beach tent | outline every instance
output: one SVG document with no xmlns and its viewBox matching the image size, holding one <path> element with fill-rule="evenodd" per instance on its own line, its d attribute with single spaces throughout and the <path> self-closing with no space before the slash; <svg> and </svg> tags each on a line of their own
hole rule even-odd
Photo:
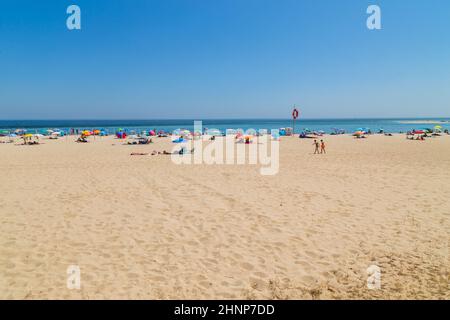
<svg viewBox="0 0 450 320">
<path fill-rule="evenodd" d="M 127 136 L 128 135 L 124 132 L 117 132 L 116 135 L 117 138 L 121 139 L 125 139 Z"/>
</svg>

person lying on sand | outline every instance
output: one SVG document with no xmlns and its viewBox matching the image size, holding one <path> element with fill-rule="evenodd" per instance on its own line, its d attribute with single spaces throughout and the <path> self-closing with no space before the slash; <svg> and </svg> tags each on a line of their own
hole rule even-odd
<svg viewBox="0 0 450 320">
<path fill-rule="evenodd" d="M 31 138 L 29 139 L 26 137 L 21 137 L 23 138 L 23 142 L 22 145 L 39 145 L 39 141 L 37 140 L 31 140 Z"/>
<path fill-rule="evenodd" d="M 31 141 L 23 143 L 23 145 L 37 145 L 41 144 L 37 141 Z"/>
<path fill-rule="evenodd" d="M 141 138 L 137 141 L 128 141 L 127 144 L 130 145 L 144 145 L 152 143 L 152 139 Z"/>
<path fill-rule="evenodd" d="M 194 152 L 194 148 L 191 149 L 189 153 L 186 149 L 186 148 L 182 147 L 179 151 L 175 151 L 172 153 L 165 150 L 164 150 L 161 152 L 153 151 L 151 155 L 178 155 L 189 154 L 193 154 Z"/>
<path fill-rule="evenodd" d="M 132 156 L 144 156 L 149 154 L 147 153 L 134 153 L 136 152 L 129 154 Z"/>
<path fill-rule="evenodd" d="M 153 155 L 160 155 L 160 154 L 164 155 L 168 155 L 173 154 L 169 152 L 165 150 L 164 150 L 161 152 L 155 150 L 150 154 Z"/>
<path fill-rule="evenodd" d="M 150 138 L 143 138 L 139 140 L 139 144 L 142 144 L 140 145 L 144 144 L 144 145 L 148 144 L 153 143 L 152 139 Z"/>
</svg>

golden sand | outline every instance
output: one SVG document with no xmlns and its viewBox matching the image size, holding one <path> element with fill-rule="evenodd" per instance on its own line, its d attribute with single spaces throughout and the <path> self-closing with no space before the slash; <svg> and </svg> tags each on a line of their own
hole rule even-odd
<svg viewBox="0 0 450 320">
<path fill-rule="evenodd" d="M 346 298 L 381 299 L 449 299 L 450 187 L 450 135 L 423 141 L 408 141 L 402 134 L 392 137 L 372 136 L 367 139 L 355 139 L 349 136 L 326 137 L 328 155 L 313 155 L 312 141 L 286 137 L 280 142 L 280 172 L 274 176 L 261 176 L 258 165 L 174 165 L 169 156 L 130 156 L 130 152 L 145 152 L 171 150 L 170 139 L 157 138 L 152 145 L 128 146 L 111 137 L 97 138 L 86 144 L 76 144 L 73 137 L 56 140 L 43 140 L 44 144 L 36 146 L 0 145 L 0 299 L 128 299 L 327 299 Z M 81 290 L 67 289 L 68 265 L 79 265 L 81 272 Z M 381 271 L 381 290 L 367 289 L 367 267 L 378 265 Z"/>
</svg>

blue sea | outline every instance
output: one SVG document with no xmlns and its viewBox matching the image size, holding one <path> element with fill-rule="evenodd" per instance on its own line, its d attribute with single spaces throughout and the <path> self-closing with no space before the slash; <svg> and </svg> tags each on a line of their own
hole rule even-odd
<svg viewBox="0 0 450 320">
<path fill-rule="evenodd" d="M 182 120 L 0 120 L 0 132 L 11 131 L 18 129 L 25 129 L 30 133 L 36 133 L 46 129 L 56 129 L 63 130 L 68 132 L 71 128 L 80 130 L 105 129 L 108 133 L 113 133 L 120 128 L 130 131 L 134 131 L 138 132 L 155 129 L 169 132 L 181 128 L 191 130 L 193 129 L 193 120 L 187 120 Z M 327 133 L 331 133 L 337 129 L 350 133 L 360 128 L 370 128 L 374 133 L 382 129 L 386 132 L 396 133 L 405 132 L 414 129 L 434 128 L 437 125 L 442 126 L 443 130 L 450 129 L 450 118 L 432 118 L 424 119 L 403 118 L 401 119 L 300 119 L 295 122 L 295 132 L 298 133 L 307 129 L 313 131 L 317 131 L 321 130 Z M 194 119 L 203 121 L 203 128 L 217 129 L 223 132 L 227 129 L 269 129 L 278 129 L 288 127 L 292 127 L 292 119 L 209 119 L 204 120 L 200 119 Z"/>
</svg>

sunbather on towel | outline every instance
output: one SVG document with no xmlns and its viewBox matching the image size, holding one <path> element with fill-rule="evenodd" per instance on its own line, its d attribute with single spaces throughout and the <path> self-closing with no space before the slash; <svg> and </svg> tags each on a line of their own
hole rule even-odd
<svg viewBox="0 0 450 320">
<path fill-rule="evenodd" d="M 182 147 L 179 151 L 169 152 L 165 150 L 164 150 L 161 152 L 153 151 L 152 154 L 153 155 L 159 154 L 164 155 L 181 155 L 185 154 L 194 153 L 194 148 L 191 149 L 190 152 L 187 152 L 186 148 Z"/>
</svg>

